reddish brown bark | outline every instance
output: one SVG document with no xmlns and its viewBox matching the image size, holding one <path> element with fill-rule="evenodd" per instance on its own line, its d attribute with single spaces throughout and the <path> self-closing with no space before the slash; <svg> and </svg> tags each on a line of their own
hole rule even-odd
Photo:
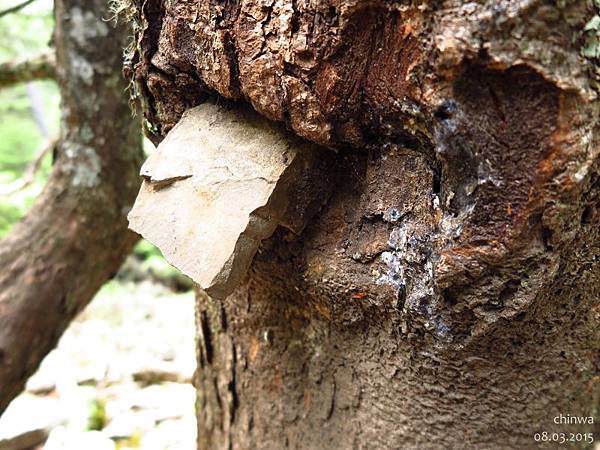
<svg viewBox="0 0 600 450">
<path fill-rule="evenodd" d="M 594 427 L 559 426 L 552 421 L 558 414 L 591 417 L 598 423 L 600 345 L 598 305 L 600 286 L 600 180 L 598 104 L 592 76 L 593 64 L 581 56 L 582 30 L 594 13 L 584 1 L 395 2 L 252 0 L 201 3 L 149 0 L 138 8 L 138 50 L 130 68 L 145 102 L 151 137 L 159 141 L 185 110 L 211 95 L 244 101 L 269 118 L 286 123 L 298 135 L 339 151 L 335 156 L 324 149 L 323 159 L 335 158 L 328 186 L 317 197 L 326 204 L 300 236 L 282 228 L 263 244 L 243 285 L 223 302 L 198 294 L 198 386 L 199 448 L 469 448 L 544 448 L 533 439 L 536 432 L 592 432 Z"/>
<path fill-rule="evenodd" d="M 136 239 L 127 229 L 126 215 L 139 186 L 138 169 L 142 155 L 140 134 L 123 94 L 126 85 L 120 73 L 122 47 L 126 39 L 126 28 L 122 26 L 115 29 L 103 20 L 108 14 L 106 2 L 102 0 L 58 0 L 55 4 L 56 29 L 54 42 L 57 50 L 58 80 L 62 97 L 62 125 L 53 172 L 43 192 L 23 221 L 15 226 L 10 235 L 0 243 L 0 413 L 22 389 L 29 375 L 34 372 L 45 355 L 52 349 L 72 318 L 89 302 L 101 285 L 114 275 Z"/>
</svg>

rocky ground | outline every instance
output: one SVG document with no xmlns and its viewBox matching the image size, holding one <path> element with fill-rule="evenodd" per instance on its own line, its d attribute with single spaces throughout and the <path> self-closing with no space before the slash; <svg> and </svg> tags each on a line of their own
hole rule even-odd
<svg viewBox="0 0 600 450">
<path fill-rule="evenodd" d="M 117 450 L 133 449 L 156 450 L 196 450 L 196 429 L 194 409 L 195 393 L 190 381 L 195 366 L 194 343 L 194 300 L 192 292 L 174 293 L 173 288 L 185 288 L 185 282 L 174 277 L 163 264 L 152 264 L 152 270 L 142 267 L 130 258 L 117 279 L 104 287 L 87 309 L 73 322 L 54 351 L 47 356 L 39 370 L 28 382 L 26 392 L 16 399 L 0 419 L 0 450 Z M 600 450 L 599 443 L 589 450 Z"/>
<path fill-rule="evenodd" d="M 94 300 L 65 333 L 58 346 L 44 361 L 38 372 L 29 380 L 26 392 L 16 399 L 0 419 L 0 450 L 34 449 L 55 450 L 105 450 L 139 448 L 153 450 L 194 450 L 196 429 L 194 410 L 195 393 L 190 381 L 195 365 L 193 296 L 191 292 L 176 294 L 163 285 L 148 281 L 134 282 L 113 281 L 104 287 Z"/>
</svg>

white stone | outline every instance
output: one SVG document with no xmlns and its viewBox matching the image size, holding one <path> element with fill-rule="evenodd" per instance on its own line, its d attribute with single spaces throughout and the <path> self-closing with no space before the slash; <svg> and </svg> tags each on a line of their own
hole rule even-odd
<svg viewBox="0 0 600 450">
<path fill-rule="evenodd" d="M 95 431 L 74 433 L 68 432 L 66 428 L 62 427 L 58 427 L 53 430 L 44 446 L 44 450 L 59 450 L 74 449 L 97 450 L 116 450 L 115 443 L 104 433 Z"/>
<path fill-rule="evenodd" d="M 200 285 L 210 296 L 223 298 L 230 293 L 244 276 L 262 240 L 270 236 L 283 218 L 289 203 L 288 193 L 299 168 L 312 160 L 312 147 L 299 141 L 276 125 L 252 112 L 233 109 L 206 103 L 185 113 L 181 120 L 144 164 L 141 173 L 145 180 L 135 204 L 129 215 L 130 227 L 158 247 L 169 262 Z"/>
</svg>

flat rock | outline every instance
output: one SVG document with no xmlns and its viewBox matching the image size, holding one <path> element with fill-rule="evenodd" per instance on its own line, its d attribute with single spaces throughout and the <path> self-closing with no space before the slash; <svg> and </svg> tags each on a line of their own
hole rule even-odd
<svg viewBox="0 0 600 450">
<path fill-rule="evenodd" d="M 8 439 L 0 439 L 0 450 L 27 450 L 38 446 L 44 443 L 48 437 L 49 433 L 48 429 L 37 429 L 28 431 Z"/>
<path fill-rule="evenodd" d="M 62 450 L 69 449 L 102 450 L 116 450 L 116 444 L 104 433 L 96 431 L 69 433 L 65 427 L 58 427 L 51 432 L 47 442 L 44 446 L 44 450 Z"/>
<path fill-rule="evenodd" d="M 11 402 L 0 421 L 0 449 L 2 450 L 31 447 L 45 440 L 49 430 L 67 420 L 67 412 L 58 399 L 51 397 L 40 397 L 24 393 Z"/>
<path fill-rule="evenodd" d="M 297 221 L 284 219 L 298 177 L 307 172 L 318 151 L 252 111 L 205 103 L 187 112 L 142 167 L 143 185 L 129 217 L 130 227 L 159 248 L 170 263 L 195 281 L 211 296 L 222 298 L 228 295 L 243 278 L 262 240 L 270 236 L 278 225 L 284 222 L 288 225 Z"/>
</svg>

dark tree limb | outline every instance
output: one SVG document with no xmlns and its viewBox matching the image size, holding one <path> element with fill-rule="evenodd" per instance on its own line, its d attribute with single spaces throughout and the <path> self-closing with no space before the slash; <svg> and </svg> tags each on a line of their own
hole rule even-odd
<svg viewBox="0 0 600 450">
<path fill-rule="evenodd" d="M 36 0 L 26 0 L 21 3 L 14 6 L 1 11 L 0 12 L 0 18 L 4 17 L 5 16 L 19 11 L 30 4 L 34 2 Z"/>
<path fill-rule="evenodd" d="M 138 171 L 142 155 L 140 127 L 132 118 L 124 91 L 125 83 L 121 75 L 121 56 L 127 33 L 124 27 L 114 29 L 101 19 L 108 14 L 105 0 L 57 0 L 55 4 L 57 62 L 60 69 L 58 81 L 62 97 L 63 120 L 54 169 L 45 189 L 28 214 L 0 244 L 0 413 L 4 410 L 12 399 L 21 391 L 27 379 L 36 369 L 46 354 L 54 347 L 71 320 L 83 309 L 102 285 L 115 274 L 137 238 L 127 230 L 126 215 L 139 186 Z"/>
<path fill-rule="evenodd" d="M 37 80 L 56 79 L 56 60 L 54 52 L 46 52 L 29 59 L 20 61 L 11 61 L 0 64 L 0 89 L 9 87 L 15 84 Z"/>
</svg>

